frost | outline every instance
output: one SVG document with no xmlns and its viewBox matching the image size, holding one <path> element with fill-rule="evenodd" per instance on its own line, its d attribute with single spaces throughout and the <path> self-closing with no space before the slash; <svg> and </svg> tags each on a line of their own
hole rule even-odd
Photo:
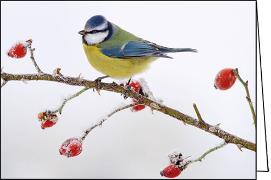
<svg viewBox="0 0 271 180">
<path fill-rule="evenodd" d="M 175 151 L 169 154 L 168 155 L 170 163 L 175 165 L 179 167 L 184 167 L 186 163 L 184 160 L 182 153 Z"/>
<path fill-rule="evenodd" d="M 147 83 L 144 78 L 140 78 L 139 81 L 140 84 L 145 95 L 146 94 L 151 100 L 155 100 L 155 99 L 152 92 L 147 84 Z"/>
<path fill-rule="evenodd" d="M 63 155 L 68 156 L 66 157 L 71 157 L 79 155 L 82 151 L 82 142 L 80 138 L 69 138 L 71 139 L 67 139 L 61 146 L 59 150 L 60 154 Z"/>
<path fill-rule="evenodd" d="M 162 104 L 163 102 L 163 100 L 159 98 L 155 98 L 146 81 L 144 78 L 140 78 L 139 81 L 140 84 L 144 93 L 145 94 L 149 97 L 148 98 L 155 102 L 159 104 Z M 160 107 L 156 106 L 155 107 L 156 103 L 153 108 L 156 109 L 160 109 Z"/>
</svg>

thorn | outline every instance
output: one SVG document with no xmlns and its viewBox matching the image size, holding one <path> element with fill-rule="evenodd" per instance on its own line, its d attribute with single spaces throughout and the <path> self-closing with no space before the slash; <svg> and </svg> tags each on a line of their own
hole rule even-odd
<svg viewBox="0 0 271 180">
<path fill-rule="evenodd" d="M 236 145 L 241 152 L 244 152 L 242 150 L 243 146 L 240 144 L 236 144 Z"/>
<path fill-rule="evenodd" d="M 214 126 L 216 128 L 220 128 L 221 123 L 219 123 Z"/>
<path fill-rule="evenodd" d="M 23 78 L 23 79 L 20 80 L 25 84 L 28 84 L 28 81 L 27 80 Z"/>
<path fill-rule="evenodd" d="M 96 88 L 92 89 L 97 91 L 95 92 L 99 93 L 97 94 L 101 96 L 100 91 L 100 89 L 96 89 L 98 88 L 94 89 Z"/>
<path fill-rule="evenodd" d="M 3 79 L 3 83 L 1 83 L 1 88 L 5 86 L 6 85 L 8 81 L 7 81 Z"/>
<path fill-rule="evenodd" d="M 80 75 L 83 75 L 80 73 L 77 77 L 78 80 L 82 80 L 84 78 Z"/>
<path fill-rule="evenodd" d="M 114 86 L 118 85 L 114 80 L 112 83 Z"/>
<path fill-rule="evenodd" d="M 60 73 L 61 69 L 62 68 L 57 67 L 59 68 L 54 69 L 53 74 L 53 76 L 64 76 Z"/>
</svg>

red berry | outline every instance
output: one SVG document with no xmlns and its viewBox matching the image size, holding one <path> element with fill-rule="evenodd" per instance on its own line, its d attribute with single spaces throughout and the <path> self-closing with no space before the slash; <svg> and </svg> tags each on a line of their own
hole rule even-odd
<svg viewBox="0 0 271 180">
<path fill-rule="evenodd" d="M 42 130 L 43 129 L 50 127 L 51 127 L 56 124 L 56 122 L 48 120 L 44 120 L 46 121 L 42 121 L 41 126 Z"/>
<path fill-rule="evenodd" d="M 181 169 L 177 166 L 172 164 L 168 166 L 167 167 L 159 173 L 162 175 L 160 176 L 164 176 L 170 178 L 174 178 L 180 175 L 181 171 Z"/>
<path fill-rule="evenodd" d="M 138 93 L 142 87 L 141 86 L 139 82 L 138 81 L 134 81 L 132 82 L 127 86 L 129 86 L 133 89 L 132 90 Z"/>
<path fill-rule="evenodd" d="M 44 129 L 50 127 L 51 127 L 56 124 L 56 123 L 58 120 L 58 118 L 56 114 L 48 112 L 49 111 L 44 111 L 46 112 L 41 112 L 38 114 L 38 118 L 40 122 L 41 120 L 41 128 Z"/>
<path fill-rule="evenodd" d="M 132 111 L 135 112 L 137 112 L 144 109 L 145 107 L 145 105 L 144 105 L 138 104 L 140 105 L 136 105 L 132 107 Z"/>
<path fill-rule="evenodd" d="M 232 87 L 236 80 L 236 75 L 235 77 L 234 70 L 231 68 L 226 68 L 222 70 L 216 75 L 215 82 L 215 88 L 222 90 L 226 90 Z"/>
<path fill-rule="evenodd" d="M 26 42 L 20 42 L 16 43 L 14 46 L 13 45 L 10 49 L 7 54 L 9 56 L 13 58 L 22 58 L 26 55 L 27 51 L 27 47 L 28 43 Z"/>
<path fill-rule="evenodd" d="M 82 151 L 82 140 L 78 138 L 71 138 L 67 140 L 61 145 L 61 146 L 59 150 L 60 154 L 68 157 L 73 157 L 79 155 Z"/>
</svg>

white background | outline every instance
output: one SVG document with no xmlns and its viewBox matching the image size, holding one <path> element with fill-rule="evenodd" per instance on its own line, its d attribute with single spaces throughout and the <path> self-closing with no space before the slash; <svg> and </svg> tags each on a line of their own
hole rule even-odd
<svg viewBox="0 0 271 180">
<path fill-rule="evenodd" d="M 94 79 L 101 75 L 88 64 L 82 48 L 80 37 L 77 32 L 83 28 L 87 18 L 101 13 L 111 21 L 142 38 L 170 47 L 187 47 L 199 49 L 197 54 L 185 53 L 173 54 L 174 59 L 160 59 L 152 64 L 150 70 L 134 78 L 144 77 L 149 84 L 155 96 L 163 99 L 165 104 L 195 117 L 192 104 L 196 102 L 204 118 L 210 124 L 221 123 L 221 128 L 248 140 L 255 142 L 254 127 L 243 87 L 238 81 L 229 91 L 219 91 L 212 88 L 216 73 L 221 69 L 227 67 L 238 67 L 241 75 L 248 80 L 252 98 L 255 99 L 255 2 L 249 2 L 128 2 L 84 2 L 76 3 L 28 2 L 1 2 L 1 52 L 6 52 L 14 42 L 30 38 L 34 40 L 36 59 L 44 71 L 51 72 L 57 67 L 62 67 L 62 74 L 76 76 L 80 73 L 87 79 Z M 168 165 L 167 153 L 175 149 L 180 151 L 186 156 L 197 157 L 209 148 L 221 142 L 221 139 L 193 127 L 189 126 L 158 112 L 151 113 L 149 109 L 133 114 L 128 110 L 118 113 L 102 126 L 91 133 L 84 142 L 83 152 L 79 157 L 69 159 L 58 155 L 58 148 L 65 139 L 81 135 L 86 128 L 124 101 L 119 95 L 101 91 L 101 96 L 90 90 L 66 105 L 57 125 L 50 129 L 42 130 L 36 116 L 39 111 L 56 108 L 63 98 L 82 88 L 47 82 L 30 82 L 26 84 L 19 82 L 9 82 L 1 91 L 1 169 L 3 178 L 160 178 L 159 171 Z M 206 157 L 203 162 L 192 165 L 178 178 L 255 178 L 255 153 L 244 149 L 242 153 L 235 145 L 229 145 L 224 148 Z M 18 60 L 8 58 L 5 53 L 1 53 L 1 64 L 6 72 L 23 73 L 35 72 L 29 58 Z"/>
</svg>

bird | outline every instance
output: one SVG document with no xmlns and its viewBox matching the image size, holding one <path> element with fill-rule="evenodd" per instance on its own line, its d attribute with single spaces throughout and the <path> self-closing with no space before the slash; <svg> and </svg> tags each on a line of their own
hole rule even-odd
<svg viewBox="0 0 271 180">
<path fill-rule="evenodd" d="M 79 33 L 82 37 L 82 42 L 85 53 L 89 62 L 96 70 L 105 75 L 106 76 L 101 77 L 110 77 L 114 79 L 123 79 L 130 78 L 135 75 L 143 72 L 148 69 L 149 65 L 154 61 L 159 58 L 173 58 L 169 56 L 166 53 L 185 52 L 197 52 L 197 49 L 187 48 L 170 48 L 158 45 L 152 42 L 143 39 L 123 29 L 117 25 L 107 20 L 104 16 L 100 15 L 95 15 L 88 19 L 85 25 L 83 30 L 79 31 Z"/>
</svg>

